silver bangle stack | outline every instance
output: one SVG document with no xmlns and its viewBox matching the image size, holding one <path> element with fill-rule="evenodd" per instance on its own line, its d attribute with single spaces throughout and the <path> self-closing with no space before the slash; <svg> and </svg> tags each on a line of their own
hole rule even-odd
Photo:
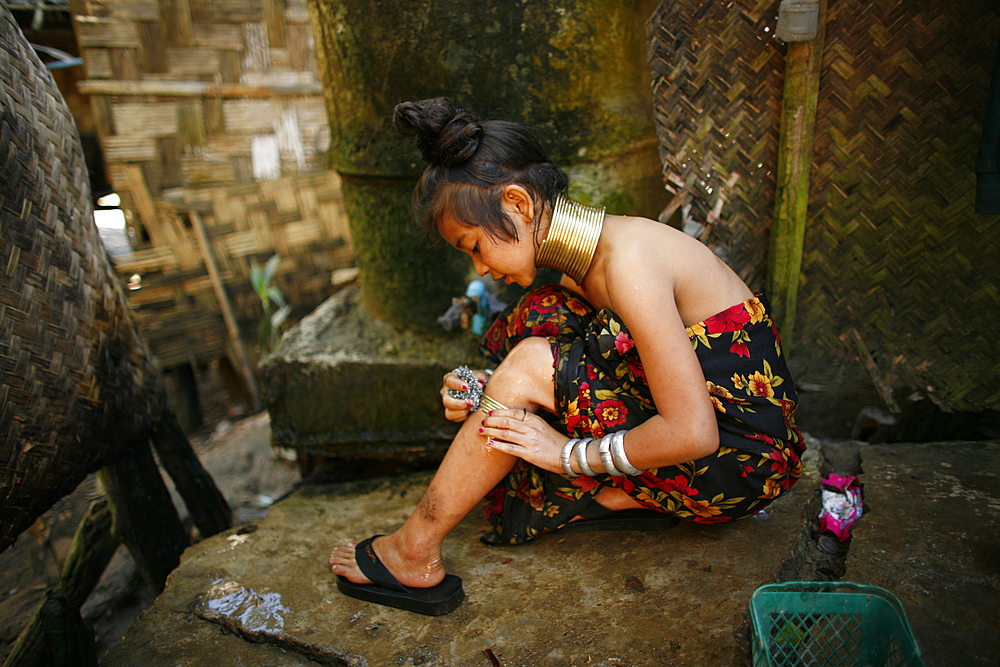
<svg viewBox="0 0 1000 667">
<path fill-rule="evenodd" d="M 599 449 L 601 460 L 607 474 L 616 477 L 640 475 L 643 471 L 633 466 L 629 461 L 624 450 L 624 438 L 626 431 L 620 431 L 605 436 L 600 440 Z M 587 458 L 587 448 L 594 439 L 586 438 L 574 438 L 567 441 L 561 452 L 561 463 L 566 476 L 573 478 L 581 476 L 572 470 L 571 460 L 574 455 L 583 474 L 592 477 L 598 475 L 589 465 Z"/>
</svg>

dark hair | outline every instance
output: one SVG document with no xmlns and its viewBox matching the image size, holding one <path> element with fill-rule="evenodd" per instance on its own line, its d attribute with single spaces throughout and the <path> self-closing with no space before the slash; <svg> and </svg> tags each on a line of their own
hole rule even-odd
<svg viewBox="0 0 1000 667">
<path fill-rule="evenodd" d="M 479 122 L 473 115 L 447 98 L 440 97 L 416 102 L 402 102 L 395 107 L 393 126 L 401 134 L 414 140 L 428 166 L 420 178 L 413 197 L 413 212 L 418 225 L 427 234 L 436 231 L 438 221 L 446 214 L 465 225 L 477 226 L 495 238 L 518 240 L 517 228 L 501 208 L 501 197 L 506 184 L 520 184 L 531 194 L 536 210 L 536 227 L 544 211 L 552 206 L 557 195 L 566 191 L 569 179 L 561 168 L 551 163 L 540 141 L 527 127 L 517 123 L 499 120 Z"/>
</svg>

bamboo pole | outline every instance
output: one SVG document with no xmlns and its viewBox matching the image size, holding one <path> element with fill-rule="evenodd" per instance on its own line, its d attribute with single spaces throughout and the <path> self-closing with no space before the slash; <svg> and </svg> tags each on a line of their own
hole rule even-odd
<svg viewBox="0 0 1000 667">
<path fill-rule="evenodd" d="M 39 604 L 3 663 L 3 667 L 36 667 L 47 663 L 47 635 L 43 631 L 43 618 L 47 604 L 51 608 L 53 595 L 62 595 L 62 608 L 75 622 L 79 617 L 79 610 L 94 589 L 119 544 L 112 534 L 112 515 L 106 498 L 92 502 L 87 514 L 80 524 L 66 560 L 57 590 L 50 591 Z M 93 638 L 84 633 L 78 633 L 75 653 L 80 665 L 84 663 L 82 659 L 85 655 L 96 663 L 96 648 L 93 643 Z"/>
<path fill-rule="evenodd" d="M 787 348 L 791 347 L 796 309 L 797 291 L 799 285 L 810 188 L 810 172 L 820 74 L 825 32 L 826 0 L 820 0 L 818 28 L 814 40 L 788 43 L 779 140 L 774 216 L 770 234 L 770 249 L 768 261 L 768 288 L 782 340 Z"/>
<path fill-rule="evenodd" d="M 250 393 L 253 404 L 254 412 L 260 412 L 263 408 L 256 376 L 243 344 L 232 306 L 210 247 L 209 240 L 201 217 L 197 211 L 189 211 L 189 217 L 198 236 L 203 257 L 224 318 L 232 345 L 238 358 L 238 362 Z"/>
</svg>

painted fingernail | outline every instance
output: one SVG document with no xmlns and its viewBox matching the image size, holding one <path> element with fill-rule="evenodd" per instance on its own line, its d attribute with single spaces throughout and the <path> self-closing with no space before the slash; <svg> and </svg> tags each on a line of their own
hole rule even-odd
<svg viewBox="0 0 1000 667">
<path fill-rule="evenodd" d="M 468 390 L 468 385 L 463 383 L 462 388 L 464 390 Z"/>
<path fill-rule="evenodd" d="M 485 432 L 484 431 L 484 430 L 481 426 L 479 429 L 480 434 L 481 433 Z"/>
<path fill-rule="evenodd" d="M 472 407 L 473 403 L 471 401 L 467 400 L 466 403 L 468 407 Z"/>
<path fill-rule="evenodd" d="M 492 410 L 488 412 L 488 416 L 492 416 L 493 415 L 493 411 Z"/>
<path fill-rule="evenodd" d="M 495 443 L 491 436 L 487 441 L 487 446 L 493 446 Z"/>
</svg>

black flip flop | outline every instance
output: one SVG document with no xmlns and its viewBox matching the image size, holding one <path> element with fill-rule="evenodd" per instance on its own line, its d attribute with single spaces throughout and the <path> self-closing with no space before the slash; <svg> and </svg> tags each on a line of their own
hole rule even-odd
<svg viewBox="0 0 1000 667">
<path fill-rule="evenodd" d="M 421 614 L 435 616 L 446 614 L 458 607 L 464 599 L 464 591 L 461 578 L 453 575 L 445 575 L 445 579 L 438 585 L 428 588 L 409 588 L 402 585 L 388 570 L 376 555 L 372 546 L 372 541 L 381 535 L 376 535 L 359 543 L 356 547 L 356 561 L 361 571 L 373 584 L 356 584 L 339 575 L 336 576 L 338 589 L 344 594 L 352 598 L 401 609 Z"/>
</svg>

